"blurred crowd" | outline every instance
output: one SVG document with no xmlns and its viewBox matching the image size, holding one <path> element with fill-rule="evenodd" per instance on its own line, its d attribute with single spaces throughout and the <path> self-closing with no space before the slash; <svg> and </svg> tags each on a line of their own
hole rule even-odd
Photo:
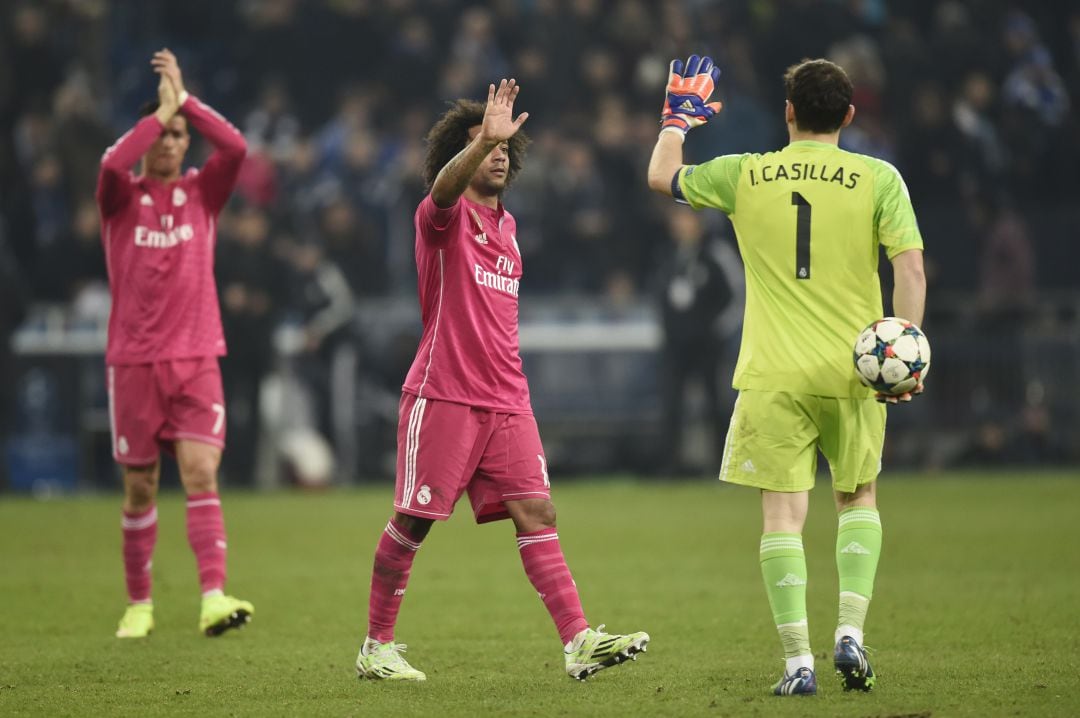
<svg viewBox="0 0 1080 718">
<path fill-rule="evenodd" d="M 718 92 L 726 108 L 708 128 L 691 134 L 686 155 L 694 161 L 729 152 L 766 151 L 784 145 L 782 71 L 803 57 L 826 56 L 845 66 L 856 86 L 857 121 L 843 135 L 842 146 L 893 161 L 907 180 L 927 244 L 931 312 L 958 313 L 962 309 L 934 299 L 955 290 L 976 297 L 980 316 L 1026 321 L 1040 291 L 1075 288 L 1079 129 L 1073 105 L 1080 96 L 1080 7 L 1061 3 L 1013 3 L 997 0 L 887 3 L 883 0 L 490 0 L 260 0 L 127 3 L 114 0 L 11 0 L 0 12 L 0 280 L 6 292 L 0 330 L 7 334 L 20 319 L 19 304 L 58 302 L 93 317 L 105 310 L 105 276 L 93 194 L 100 154 L 136 120 L 137 107 L 155 94 L 149 55 L 163 45 L 177 53 L 189 88 L 242 129 L 251 147 L 233 200 L 221 218 L 218 276 L 235 383 L 267 372 L 272 329 L 286 321 L 300 328 L 300 351 L 316 356 L 349 330 L 354 307 L 371 298 L 415 293 L 411 215 L 424 190 L 420 177 L 425 134 L 450 98 L 483 96 L 488 82 L 513 75 L 523 87 L 517 109 L 531 112 L 525 128 L 533 140 L 524 171 L 506 199 L 520 226 L 518 238 L 527 272 L 522 295 L 655 296 L 656 270 L 674 250 L 668 232 L 670 207 L 647 191 L 644 178 L 670 59 L 696 52 L 712 55 L 722 69 Z M 727 224 L 714 215 L 705 221 L 713 234 L 731 237 Z M 195 144 L 189 159 L 200 163 L 208 148 Z"/>
</svg>

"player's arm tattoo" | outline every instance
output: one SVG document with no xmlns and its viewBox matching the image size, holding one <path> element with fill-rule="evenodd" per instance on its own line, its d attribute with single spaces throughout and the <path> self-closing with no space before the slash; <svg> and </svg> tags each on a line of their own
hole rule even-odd
<svg viewBox="0 0 1080 718">
<path fill-rule="evenodd" d="M 431 193 L 434 203 L 441 207 L 448 207 L 454 204 L 467 187 L 477 169 L 485 158 L 498 143 L 481 143 L 480 139 L 476 138 L 448 162 L 440 171 L 433 184 Z"/>
</svg>

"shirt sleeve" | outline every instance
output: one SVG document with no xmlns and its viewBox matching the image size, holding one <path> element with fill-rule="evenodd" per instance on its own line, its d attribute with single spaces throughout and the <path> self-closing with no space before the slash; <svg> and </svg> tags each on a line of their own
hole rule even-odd
<svg viewBox="0 0 1080 718">
<path fill-rule="evenodd" d="M 450 231 L 464 211 L 464 201 L 460 196 L 451 207 L 443 208 L 436 205 L 429 192 L 422 201 L 417 210 L 417 231 L 426 240 L 430 242 L 445 242 L 454 233 Z"/>
<path fill-rule="evenodd" d="M 150 148 L 160 136 L 163 126 L 156 116 L 150 115 L 143 118 L 131 129 L 106 150 L 101 159 L 97 186 L 95 195 L 102 216 L 110 216 L 123 206 L 131 192 L 130 169 Z"/>
<path fill-rule="evenodd" d="M 673 182 L 673 195 L 678 199 L 682 199 L 696 210 L 707 207 L 719 209 L 729 215 L 735 213 L 736 193 L 743 164 L 749 155 L 745 154 L 719 156 L 703 164 L 684 166 L 677 174 Z"/>
<path fill-rule="evenodd" d="M 907 250 L 923 248 L 923 243 L 908 190 L 904 181 L 897 169 L 889 163 L 881 160 L 872 160 L 875 177 L 874 201 L 875 205 L 875 227 L 880 244 L 886 248 L 886 253 L 889 259 Z"/>
<path fill-rule="evenodd" d="M 228 200 L 235 185 L 247 151 L 246 141 L 241 133 L 219 113 L 189 94 L 181 109 L 182 114 L 190 121 L 191 125 L 213 145 L 214 151 L 200 172 L 197 180 L 208 208 L 215 213 L 219 212 Z"/>
</svg>

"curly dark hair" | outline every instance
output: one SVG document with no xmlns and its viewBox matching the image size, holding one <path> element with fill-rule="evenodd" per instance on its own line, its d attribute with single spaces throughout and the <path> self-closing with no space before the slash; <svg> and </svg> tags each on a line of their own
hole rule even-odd
<svg viewBox="0 0 1080 718">
<path fill-rule="evenodd" d="M 821 59 L 805 59 L 798 64 L 789 67 L 784 76 L 787 98 L 794 108 L 797 128 L 806 131 L 824 134 L 833 132 L 840 128 L 846 115 L 853 96 L 853 85 L 843 68 L 827 60 Z"/>
<path fill-rule="evenodd" d="M 469 129 L 482 124 L 486 103 L 464 99 L 459 99 L 450 103 L 450 107 L 435 124 L 426 137 L 428 145 L 423 168 L 423 176 L 426 186 L 430 190 L 440 170 L 470 142 Z M 508 140 L 509 148 L 509 163 L 506 186 L 509 187 L 523 166 L 523 162 L 530 139 L 523 130 L 519 130 Z"/>
</svg>

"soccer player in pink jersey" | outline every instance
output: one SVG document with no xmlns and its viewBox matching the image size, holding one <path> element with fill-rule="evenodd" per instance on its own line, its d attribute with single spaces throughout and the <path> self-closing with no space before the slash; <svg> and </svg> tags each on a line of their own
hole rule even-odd
<svg viewBox="0 0 1080 718">
<path fill-rule="evenodd" d="M 185 91 L 177 58 L 167 49 L 155 53 L 150 64 L 160 77 L 157 102 L 149 104 L 143 118 L 107 150 L 102 158 L 96 196 L 102 222 L 102 236 L 112 297 L 106 356 L 108 395 L 114 459 L 121 465 L 125 492 L 122 524 L 124 561 L 129 603 L 116 634 L 120 638 L 146 637 L 154 627 L 151 593 L 151 563 L 157 532 L 156 496 L 158 487 L 161 447 L 175 454 L 187 500 L 187 535 L 196 559 L 203 597 L 198 629 L 211 637 L 248 622 L 254 612 L 252 604 L 223 594 L 226 575 L 226 539 L 216 475 L 224 445 L 225 409 L 218 357 L 226 353 L 213 269 L 217 217 L 232 191 L 247 149 L 242 135 L 216 112 Z M 182 163 L 190 142 L 189 122 L 213 144 L 214 152 L 203 168 L 182 174 Z M 139 175 L 129 171 L 139 161 Z"/>
<path fill-rule="evenodd" d="M 427 677 L 402 657 L 403 645 L 394 642 L 394 627 L 416 553 L 435 521 L 448 519 L 460 496 L 467 491 L 477 523 L 511 518 L 525 572 L 554 621 L 564 647 L 565 671 L 580 681 L 601 669 L 616 665 L 646 649 L 650 637 L 643 632 L 617 636 L 590 628 L 558 540 L 547 468 L 518 348 L 518 292 L 523 271 L 514 218 L 503 206 L 500 197 L 521 168 L 528 139 L 519 130 L 529 113 L 513 118 L 513 105 L 521 87 L 506 79 L 490 87 L 486 104 L 458 99 L 429 132 L 424 176 L 430 190 L 414 214 L 415 246 L 423 331 L 417 354 L 404 383 L 399 412 L 397 472 L 393 513 L 377 545 L 371 582 L 368 632 L 355 663 L 360 678 L 422 681 Z"/>
</svg>

